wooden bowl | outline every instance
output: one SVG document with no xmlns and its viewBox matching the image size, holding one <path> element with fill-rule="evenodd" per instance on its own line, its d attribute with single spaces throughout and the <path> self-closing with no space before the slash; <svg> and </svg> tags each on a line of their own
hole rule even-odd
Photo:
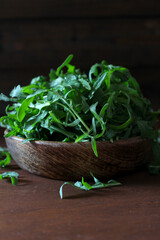
<svg viewBox="0 0 160 240">
<path fill-rule="evenodd" d="M 68 143 L 49 141 L 36 141 L 28 142 L 23 144 L 25 139 L 19 137 L 13 136 L 5 139 L 7 146 L 12 157 L 19 166 L 23 169 L 35 174 L 55 179 L 68 180 L 76 180 L 81 179 L 82 176 L 89 180 L 90 176 L 90 170 L 98 178 L 111 177 L 119 173 L 131 171 L 139 167 L 148 162 L 152 154 L 150 141 L 143 139 L 139 137 L 131 138 L 127 140 L 121 140 L 111 143 L 107 141 L 103 142 L 97 142 L 98 158 L 94 155 L 90 142 L 76 143 Z"/>
</svg>

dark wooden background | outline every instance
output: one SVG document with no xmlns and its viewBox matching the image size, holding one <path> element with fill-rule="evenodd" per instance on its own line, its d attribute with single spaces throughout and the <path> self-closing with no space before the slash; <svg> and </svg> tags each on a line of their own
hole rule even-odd
<svg viewBox="0 0 160 240">
<path fill-rule="evenodd" d="M 13 87 L 18 84 L 23 85 L 28 84 L 32 78 L 38 75 L 47 75 L 51 67 L 55 68 L 72 52 L 75 56 L 73 62 L 83 70 L 88 71 L 90 66 L 96 62 L 106 59 L 108 63 L 126 66 L 131 70 L 133 76 L 139 81 L 144 95 L 151 100 L 156 109 L 160 104 L 160 98 L 159 94 L 160 86 L 160 0 L 136 0 L 132 1 L 124 0 L 60 0 L 34 0 L 30 1 L 24 0 L 6 0 L 0 2 L 0 92 L 8 94 Z M 0 102 L 0 115 L 4 114 L 5 103 Z"/>
</svg>

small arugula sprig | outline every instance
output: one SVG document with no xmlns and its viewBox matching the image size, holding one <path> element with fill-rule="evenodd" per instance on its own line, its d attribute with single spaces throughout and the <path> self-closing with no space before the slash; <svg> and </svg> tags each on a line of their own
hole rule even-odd
<svg viewBox="0 0 160 240">
<path fill-rule="evenodd" d="M 20 175 L 16 172 L 5 172 L 1 174 L 0 175 L 0 179 L 4 179 L 9 178 L 11 179 L 11 183 L 14 185 L 17 185 L 18 181 L 18 176 Z"/>
<path fill-rule="evenodd" d="M 6 109 L 6 116 L 0 117 L 0 126 L 9 129 L 5 137 L 9 137 L 13 135 L 20 136 L 27 140 L 24 142 L 35 140 L 47 140 L 67 142 L 81 142 L 90 141 L 95 155 L 98 156 L 96 141 L 108 141 L 113 142 L 120 139 L 127 139 L 131 137 L 139 136 L 150 139 L 158 147 L 153 147 L 156 156 L 158 151 L 155 149 L 159 148 L 158 139 L 158 133 L 155 127 L 160 111 L 154 112 L 148 99 L 144 98 L 141 92 L 138 82 L 132 76 L 128 69 L 120 66 L 116 66 L 109 64 L 104 61 L 94 64 L 90 69 L 88 75 L 82 72 L 70 63 L 73 57 L 72 53 L 56 70 L 52 69 L 49 75 L 49 79 L 43 76 L 39 76 L 32 79 L 29 85 L 22 87 L 19 85 L 12 90 L 9 97 L 1 93 L 0 100 L 12 102 Z M 158 158 L 160 157 L 155 157 L 157 161 L 149 167 L 150 171 L 154 173 L 158 172 L 160 164 Z"/>
<path fill-rule="evenodd" d="M 11 161 L 11 159 L 12 159 L 10 154 L 6 148 L 4 148 L 0 147 L 0 168 L 3 168 L 9 165 Z M 11 179 L 11 183 L 14 185 L 17 185 L 18 179 L 19 174 L 15 172 L 5 172 L 1 174 L 0 175 L 0 179 L 4 179 L 9 178 Z"/>
<path fill-rule="evenodd" d="M 65 198 L 63 196 L 63 189 L 64 185 L 70 185 L 79 189 L 82 190 L 88 191 L 89 190 L 97 189 L 109 187 L 117 186 L 121 185 L 121 183 L 114 180 L 110 180 L 106 183 L 103 183 L 98 180 L 93 174 L 91 171 L 90 173 L 93 178 L 95 183 L 94 185 L 90 185 L 89 183 L 85 182 L 83 176 L 82 178 L 82 182 L 78 181 L 75 183 L 74 184 L 70 182 L 67 182 L 63 183 L 61 187 L 60 188 L 59 195 L 60 193 L 60 197 L 61 199 Z"/>
<path fill-rule="evenodd" d="M 10 164 L 11 160 L 11 156 L 7 150 L 8 149 L 0 147 L 0 168 L 6 167 L 6 166 Z"/>
</svg>

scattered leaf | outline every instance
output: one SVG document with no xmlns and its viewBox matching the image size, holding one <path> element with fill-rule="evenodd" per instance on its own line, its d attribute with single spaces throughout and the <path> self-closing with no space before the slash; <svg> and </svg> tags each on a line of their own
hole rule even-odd
<svg viewBox="0 0 160 240">
<path fill-rule="evenodd" d="M 61 199 L 65 198 L 63 196 L 63 189 L 64 185 L 70 185 L 79 189 L 87 191 L 90 190 L 101 188 L 105 188 L 109 187 L 118 186 L 122 184 L 114 180 L 110 180 L 106 183 L 103 183 L 98 180 L 93 174 L 94 173 L 90 172 L 91 176 L 92 176 L 95 183 L 96 184 L 90 185 L 89 183 L 85 182 L 83 176 L 82 178 L 82 182 L 78 181 L 75 183 L 74 184 L 70 182 L 67 182 L 63 183 L 61 187 L 60 188 L 59 195 L 60 193 L 60 197 Z"/>
</svg>

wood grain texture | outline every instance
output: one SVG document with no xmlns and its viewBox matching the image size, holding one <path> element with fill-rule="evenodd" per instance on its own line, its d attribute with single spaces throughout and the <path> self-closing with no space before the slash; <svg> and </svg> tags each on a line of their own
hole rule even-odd
<svg viewBox="0 0 160 240">
<path fill-rule="evenodd" d="M 151 176 L 145 170 L 130 174 L 116 179 L 122 183 L 122 186 L 100 190 L 88 191 L 83 192 L 70 186 L 64 186 L 64 200 L 60 200 L 59 189 L 63 182 L 55 180 L 39 177 L 22 170 L 13 162 L 12 165 L 5 171 L 16 171 L 20 174 L 18 184 L 16 187 L 12 185 L 6 180 L 0 180 L 1 197 L 0 220 L 0 238 L 7 240 L 13 239 L 20 240 L 54 240 L 77 240 L 81 239 L 85 240 L 92 239 L 90 240 L 104 239 L 115 240 L 122 240 L 126 239 L 135 240 L 159 240 L 160 232 L 159 224 L 160 220 L 160 176 Z"/>
<path fill-rule="evenodd" d="M 21 18 L 43 18 L 72 17 L 101 17 L 124 16 L 160 16 L 160 4 L 159 0 L 137 0 L 133 1 L 121 0 L 122 1 L 116 0 L 94 0 L 90 1 L 82 0 L 69 0 L 71 1 L 63 0 L 59 1 L 57 0 L 51 1 L 53 0 L 32 0 L 31 2 L 26 0 L 7 0 L 3 1 L 0 1 L 0 19 Z"/>
<path fill-rule="evenodd" d="M 152 154 L 150 141 L 137 137 L 126 140 L 122 140 L 116 141 L 113 144 L 107 141 L 105 142 L 97 142 L 98 158 L 94 155 L 90 142 L 78 143 L 67 143 L 48 141 L 34 141 L 23 144 L 25 139 L 18 137 L 13 136 L 5 139 L 6 143 L 10 153 L 13 158 L 20 167 L 32 173 L 43 176 L 55 179 L 70 180 L 76 180 L 81 179 L 82 176 L 88 179 L 91 178 L 90 171 L 99 178 L 110 177 L 114 176 L 118 173 L 132 171 L 148 162 L 151 158 Z"/>
<path fill-rule="evenodd" d="M 148 19 L 144 19 L 140 21 L 137 19 L 120 19 L 104 20 L 106 19 L 90 20 L 86 19 L 82 20 L 72 20 L 74 19 L 64 20 L 58 20 L 20 21 L 4 22 L 0 23 L 0 57 L 1 69 L 7 69 L 5 68 L 15 69 L 43 67 L 55 68 L 64 61 L 65 58 L 71 53 L 75 54 L 74 62 L 77 67 L 86 68 L 85 66 L 89 67 L 96 62 L 106 59 L 110 63 L 117 65 L 132 66 L 139 66 L 152 67 L 159 66 L 160 52 L 160 33 L 159 29 L 160 23 L 159 19 L 150 20 Z"/>
</svg>

